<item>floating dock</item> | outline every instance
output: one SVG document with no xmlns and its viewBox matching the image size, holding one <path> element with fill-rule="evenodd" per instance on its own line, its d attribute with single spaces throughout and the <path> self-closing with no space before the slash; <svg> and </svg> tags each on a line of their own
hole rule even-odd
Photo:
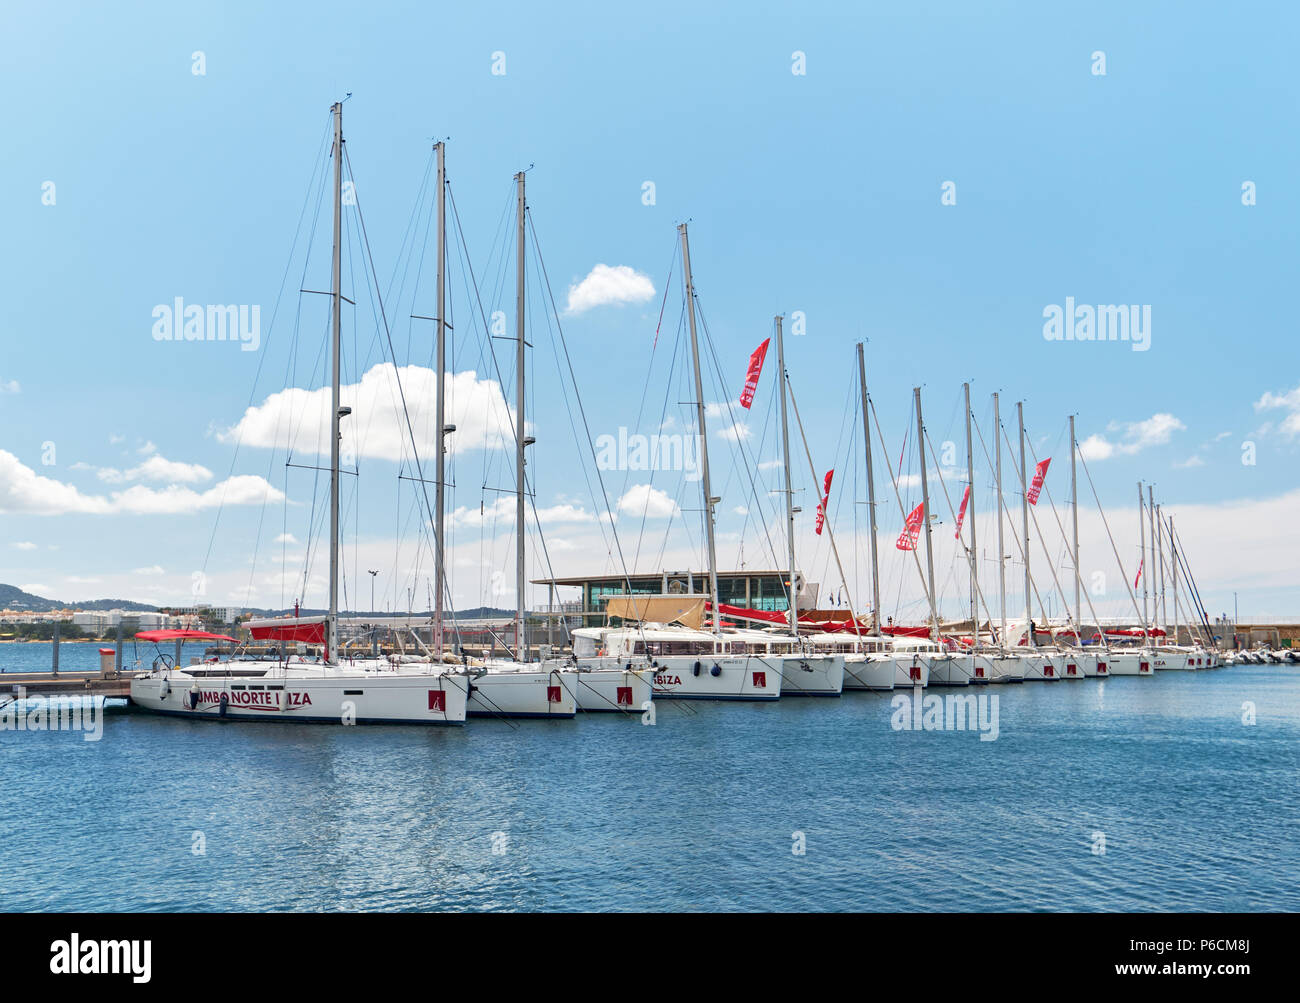
<svg viewBox="0 0 1300 1003">
<path fill-rule="evenodd" d="M 129 699 L 131 674 L 116 674 L 106 675 L 100 671 L 65 671 L 61 672 L 0 672 L 0 703 L 5 702 L 6 698 L 17 697 L 20 692 L 28 696 L 97 696 Z"/>
</svg>

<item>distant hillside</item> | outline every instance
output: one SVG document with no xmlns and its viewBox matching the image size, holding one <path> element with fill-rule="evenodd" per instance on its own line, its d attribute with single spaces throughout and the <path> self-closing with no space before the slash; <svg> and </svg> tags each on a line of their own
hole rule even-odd
<svg viewBox="0 0 1300 1003">
<path fill-rule="evenodd" d="M 71 602 L 44 598 L 25 591 L 13 585 L 0 584 L 0 609 L 29 610 L 36 612 L 47 612 L 52 610 L 68 608 L 79 608 L 85 610 L 102 610 L 119 609 L 124 611 L 145 612 L 155 612 L 158 607 L 133 601 L 120 599 L 101 599 Z"/>
</svg>

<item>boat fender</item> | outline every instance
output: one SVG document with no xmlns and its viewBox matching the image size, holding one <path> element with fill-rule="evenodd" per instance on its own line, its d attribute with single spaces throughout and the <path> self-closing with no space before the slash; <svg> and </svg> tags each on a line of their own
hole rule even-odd
<svg viewBox="0 0 1300 1003">
<path fill-rule="evenodd" d="M 715 662 L 712 667 L 710 671 L 712 676 L 716 677 L 720 676 L 721 668 L 719 664 Z"/>
<path fill-rule="evenodd" d="M 693 666 L 693 672 L 694 676 L 698 677 L 700 675 L 702 668 L 701 662 L 697 660 Z"/>
<path fill-rule="evenodd" d="M 196 710 L 201 700 L 201 691 L 197 679 L 192 685 L 189 691 L 188 702 L 191 710 Z"/>
<path fill-rule="evenodd" d="M 632 670 L 632 662 L 629 660 L 626 665 L 626 671 L 631 672 Z"/>
<path fill-rule="evenodd" d="M 159 688 L 159 696 L 160 700 L 165 700 L 170 693 L 170 681 L 164 678 L 161 682 Z"/>
<path fill-rule="evenodd" d="M 227 715 L 229 697 L 226 692 L 222 692 L 219 699 L 219 716 L 223 718 Z"/>
</svg>

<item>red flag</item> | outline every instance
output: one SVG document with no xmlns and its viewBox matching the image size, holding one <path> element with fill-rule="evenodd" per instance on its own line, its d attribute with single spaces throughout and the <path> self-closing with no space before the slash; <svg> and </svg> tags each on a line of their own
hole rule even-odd
<svg viewBox="0 0 1300 1003">
<path fill-rule="evenodd" d="M 924 517 L 924 504 L 920 503 L 907 517 L 905 526 L 896 543 L 896 549 L 907 551 L 916 549 L 918 537 Z"/>
<path fill-rule="evenodd" d="M 824 478 L 824 484 L 823 497 L 819 503 L 816 518 L 815 531 L 817 535 L 821 535 L 825 519 L 826 512 L 828 504 L 829 491 L 834 471 L 831 469 L 826 474 Z"/>
<path fill-rule="evenodd" d="M 1051 459 L 1050 457 L 1041 461 L 1036 465 L 1035 473 L 1027 493 L 1027 501 L 1032 505 L 1036 505 L 1042 488 Z"/>
<path fill-rule="evenodd" d="M 960 539 L 961 530 L 968 504 L 970 493 L 970 485 L 968 484 L 965 489 L 964 495 L 960 505 L 956 523 L 956 527 L 955 538 Z"/>
<path fill-rule="evenodd" d="M 764 363 L 766 353 L 771 339 L 769 338 L 764 341 L 751 355 L 748 366 L 745 384 L 739 399 L 740 405 L 748 410 L 751 406 Z"/>
<path fill-rule="evenodd" d="M 1142 575 L 1144 560 L 1144 558 L 1139 561 L 1139 567 L 1136 574 L 1134 584 L 1134 589 L 1137 588 Z"/>
</svg>

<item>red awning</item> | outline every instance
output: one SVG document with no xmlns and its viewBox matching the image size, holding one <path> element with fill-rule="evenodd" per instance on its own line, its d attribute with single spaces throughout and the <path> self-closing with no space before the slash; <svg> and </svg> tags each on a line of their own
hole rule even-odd
<svg viewBox="0 0 1300 1003">
<path fill-rule="evenodd" d="M 324 644 L 326 640 L 326 624 L 323 619 L 316 622 L 305 623 L 299 622 L 291 622 L 281 625 L 267 624 L 249 627 L 251 634 L 254 640 L 274 640 L 298 642 L 313 644 Z"/>
<path fill-rule="evenodd" d="M 135 634 L 135 638 L 155 643 L 170 640 L 219 640 L 239 643 L 235 637 L 202 631 L 179 629 L 167 629 L 141 632 Z"/>
</svg>

